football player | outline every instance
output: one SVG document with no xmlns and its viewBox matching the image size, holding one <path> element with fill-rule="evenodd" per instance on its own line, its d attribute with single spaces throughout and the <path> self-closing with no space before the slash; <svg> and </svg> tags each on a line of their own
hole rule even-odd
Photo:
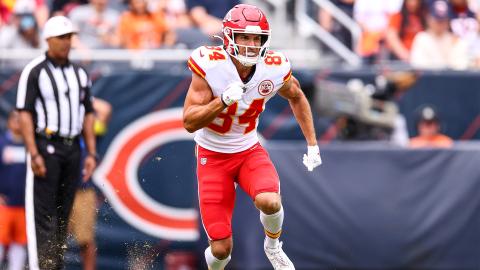
<svg viewBox="0 0 480 270">
<path fill-rule="evenodd" d="M 281 202 L 279 177 L 266 151 L 259 143 L 257 132 L 258 119 L 268 100 L 277 94 L 287 99 L 307 141 L 307 152 L 302 159 L 309 172 L 322 163 L 316 139 L 310 106 L 297 81 L 292 75 L 290 62 L 282 53 L 269 50 L 271 31 L 265 14 L 258 8 L 252 5 L 240 4 L 232 8 L 226 15 L 223 21 L 223 47 L 203 46 L 194 50 L 188 61 L 188 66 L 192 72 L 192 80 L 185 101 L 183 115 L 184 127 L 190 132 L 195 132 L 200 209 L 202 221 L 211 244 L 205 251 L 205 258 L 210 270 L 224 269 L 231 257 L 232 243 L 231 221 L 235 197 L 235 183 L 239 185 L 251 198 L 260 212 L 260 219 L 265 231 L 264 251 L 275 269 L 294 269 L 294 265 L 284 252 L 279 238 L 281 233 L 284 214 Z"/>
</svg>

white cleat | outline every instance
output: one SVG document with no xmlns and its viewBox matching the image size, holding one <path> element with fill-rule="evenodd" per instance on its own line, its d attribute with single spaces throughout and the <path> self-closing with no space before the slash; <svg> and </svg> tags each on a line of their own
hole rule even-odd
<svg viewBox="0 0 480 270">
<path fill-rule="evenodd" d="M 274 269 L 275 270 L 295 270 L 295 268 L 293 264 L 283 250 L 282 247 L 283 242 L 279 243 L 276 248 L 270 248 L 266 246 L 266 240 L 264 243 L 264 249 L 267 257 L 271 263 Z"/>
</svg>

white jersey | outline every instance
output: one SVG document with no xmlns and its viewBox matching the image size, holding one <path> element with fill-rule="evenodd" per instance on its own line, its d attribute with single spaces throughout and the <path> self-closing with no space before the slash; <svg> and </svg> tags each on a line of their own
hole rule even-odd
<svg viewBox="0 0 480 270">
<path fill-rule="evenodd" d="M 200 146 L 209 150 L 224 153 L 234 153 L 246 150 L 258 142 L 257 129 L 259 116 L 264 109 L 267 101 L 274 96 L 277 92 L 291 76 L 291 69 L 290 62 L 281 52 L 269 51 L 265 60 L 256 64 L 255 72 L 249 81 L 245 84 L 246 88 L 244 98 L 224 109 L 208 126 L 197 131 L 194 139 Z M 191 71 L 205 79 L 212 90 L 214 97 L 220 96 L 230 83 L 242 81 L 230 56 L 222 47 L 212 46 L 202 46 L 193 51 L 187 65 Z"/>
</svg>

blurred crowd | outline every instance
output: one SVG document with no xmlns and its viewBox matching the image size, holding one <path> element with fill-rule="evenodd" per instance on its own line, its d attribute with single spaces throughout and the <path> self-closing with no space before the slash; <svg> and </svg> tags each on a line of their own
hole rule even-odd
<svg viewBox="0 0 480 270">
<path fill-rule="evenodd" d="M 457 69 L 480 68 L 480 40 L 479 15 L 480 1 L 476 0 L 391 0 L 387 1 L 379 0 L 334 0 L 337 6 L 356 21 L 362 30 L 361 36 L 357 46 L 353 47 L 351 35 L 344 27 L 334 21 L 331 15 L 321 9 L 318 15 L 319 23 L 347 46 L 358 52 L 366 64 L 376 63 L 383 60 L 395 60 L 407 63 L 417 68 L 434 69 L 442 69 L 446 68 Z"/>
<path fill-rule="evenodd" d="M 227 10 L 241 1 L 235 0 L 221 1 L 201 0 L 40 0 L 1 0 L 0 5 L 0 48 L 45 48 L 46 44 L 41 37 L 42 28 L 49 16 L 62 15 L 69 17 L 74 23 L 78 30 L 78 34 L 74 41 L 74 47 L 81 50 L 111 48 L 141 49 L 176 48 L 194 48 L 207 43 L 212 43 L 213 35 L 219 34 L 221 30 L 221 21 Z"/>
<path fill-rule="evenodd" d="M 79 30 L 73 46 L 81 50 L 108 48 L 143 49 L 172 48 L 183 48 L 192 49 L 205 44 L 219 43 L 213 36 L 220 34 L 222 17 L 228 9 L 241 1 L 237 0 L 220 1 L 208 0 L 2 0 L 0 4 L 0 48 L 44 48 L 45 44 L 41 37 L 42 27 L 49 16 L 61 14 L 70 17 Z M 334 19 L 336 18 L 321 8 L 317 15 L 319 24 L 346 45 L 361 56 L 365 64 L 374 64 L 380 61 L 400 61 L 418 68 L 437 69 L 449 68 L 456 69 L 480 68 L 480 35 L 479 20 L 480 0 L 331 0 L 337 7 L 357 22 L 363 32 L 357 45 L 353 43 L 350 32 Z"/>
</svg>

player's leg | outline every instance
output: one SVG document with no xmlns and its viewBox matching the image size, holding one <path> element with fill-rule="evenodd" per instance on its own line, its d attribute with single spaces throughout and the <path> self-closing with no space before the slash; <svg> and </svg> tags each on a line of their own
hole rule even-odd
<svg viewBox="0 0 480 270">
<path fill-rule="evenodd" d="M 11 237 L 10 220 L 11 220 L 10 216 L 10 212 L 8 207 L 0 204 L 0 258 L 0 269 L 3 269 L 3 264 L 5 257 L 6 248 L 10 242 Z"/>
<path fill-rule="evenodd" d="M 12 236 L 12 242 L 9 247 L 9 251 L 8 256 L 9 266 L 8 270 L 23 270 L 25 266 L 26 258 L 26 247 L 27 241 L 26 230 L 25 211 L 25 207 L 13 207 L 12 210 L 12 222 L 13 220 L 12 229 L 13 229 Z"/>
<path fill-rule="evenodd" d="M 279 243 L 279 238 L 281 234 L 284 217 L 284 213 L 281 204 L 281 199 L 279 193 L 268 192 L 264 192 L 266 193 L 261 193 L 255 196 L 255 205 L 260 211 L 260 220 L 263 225 L 266 236 L 266 246 L 271 248 L 275 248 Z"/>
<path fill-rule="evenodd" d="M 205 250 L 205 259 L 210 270 L 219 270 L 224 269 L 226 265 L 227 265 L 231 258 L 231 253 L 233 245 L 232 241 L 232 237 L 227 237 L 229 238 L 218 240 L 210 240 L 209 242 L 210 246 Z"/>
<path fill-rule="evenodd" d="M 13 243 L 9 246 L 8 259 L 8 266 L 9 264 L 8 270 L 22 270 L 25 268 L 26 254 L 26 249 L 25 245 L 14 243 Z"/>
<path fill-rule="evenodd" d="M 93 187 L 89 187 L 77 190 L 74 201 L 69 224 L 69 228 L 75 238 L 80 249 L 80 254 L 82 258 L 83 268 L 85 270 L 92 270 L 96 269 L 96 249 L 95 234 L 96 212 L 96 194 Z"/>
<path fill-rule="evenodd" d="M 244 162 L 240 171 L 239 184 L 250 196 L 254 201 L 255 206 L 260 210 L 260 219 L 266 235 L 264 243 L 264 249 L 267 256 L 275 269 L 294 269 L 293 264 L 283 251 L 282 244 L 279 240 L 282 230 L 284 215 L 279 192 L 279 177 L 266 151 L 260 146 L 250 152 Z"/>
<path fill-rule="evenodd" d="M 197 158 L 197 171 L 199 194 L 199 201 L 202 223 L 210 241 L 210 245 L 205 251 L 205 258 L 209 269 L 214 270 L 224 269 L 230 259 L 230 255 L 232 248 L 232 239 L 231 222 L 233 211 L 235 196 L 235 189 L 232 169 L 236 166 L 233 167 L 229 155 L 217 153 L 198 147 Z"/>
</svg>

